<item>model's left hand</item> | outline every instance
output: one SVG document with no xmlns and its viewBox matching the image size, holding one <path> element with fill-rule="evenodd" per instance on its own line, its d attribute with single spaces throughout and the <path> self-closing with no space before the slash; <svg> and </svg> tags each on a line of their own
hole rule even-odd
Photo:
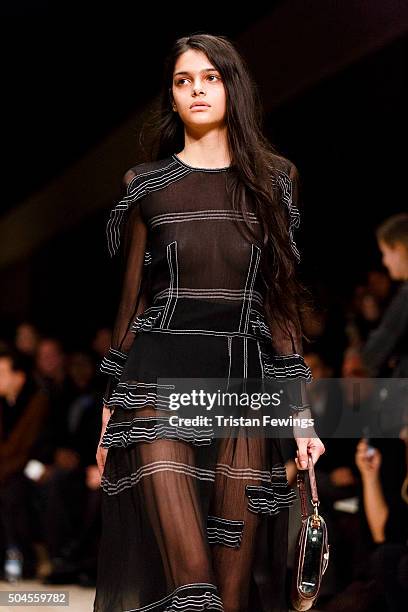
<svg viewBox="0 0 408 612">
<path fill-rule="evenodd" d="M 313 416 L 309 407 L 299 414 L 301 420 L 306 424 L 305 428 L 298 424 L 294 425 L 293 430 L 293 435 L 296 441 L 297 447 L 297 456 L 295 459 L 296 466 L 298 470 L 303 470 L 308 468 L 308 453 L 311 455 L 314 466 L 318 459 L 325 451 L 324 445 L 317 435 L 312 418 Z"/>
<path fill-rule="evenodd" d="M 318 459 L 325 451 L 325 447 L 319 437 L 301 437 L 299 438 L 295 438 L 298 447 L 297 452 L 297 456 L 295 459 L 296 466 L 298 470 L 307 469 L 308 465 L 308 453 L 311 455 L 314 466 Z"/>
</svg>

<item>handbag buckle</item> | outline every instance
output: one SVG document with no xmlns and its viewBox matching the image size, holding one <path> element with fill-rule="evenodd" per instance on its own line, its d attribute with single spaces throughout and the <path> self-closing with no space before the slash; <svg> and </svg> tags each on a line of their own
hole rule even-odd
<svg viewBox="0 0 408 612">
<path fill-rule="evenodd" d="M 319 504 L 319 502 L 313 502 L 312 500 L 313 510 L 313 514 L 311 520 L 311 524 L 312 528 L 320 528 L 321 524 L 320 519 L 318 508 Z"/>
</svg>

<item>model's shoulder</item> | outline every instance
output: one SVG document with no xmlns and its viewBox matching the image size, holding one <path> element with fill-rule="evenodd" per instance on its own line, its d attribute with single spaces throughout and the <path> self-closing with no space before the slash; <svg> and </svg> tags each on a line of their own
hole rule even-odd
<svg viewBox="0 0 408 612">
<path fill-rule="evenodd" d="M 278 155 L 274 155 L 272 163 L 273 163 L 273 167 L 276 172 L 280 175 L 286 176 L 288 178 L 293 179 L 298 177 L 298 170 L 296 166 L 292 161 L 287 158 L 283 156 Z"/>
<path fill-rule="evenodd" d="M 142 162 L 134 165 L 125 172 L 123 179 L 126 184 L 136 182 L 138 183 L 147 181 L 170 170 L 173 165 L 174 167 L 174 159 L 170 156 L 168 157 L 157 160 Z"/>
</svg>

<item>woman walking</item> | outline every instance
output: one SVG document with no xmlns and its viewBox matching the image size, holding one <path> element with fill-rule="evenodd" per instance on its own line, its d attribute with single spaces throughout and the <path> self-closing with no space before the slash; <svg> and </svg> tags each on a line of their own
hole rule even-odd
<svg viewBox="0 0 408 612">
<path fill-rule="evenodd" d="M 227 37 L 199 34 L 177 40 L 165 66 L 158 159 L 133 166 L 124 174 L 125 194 L 110 214 L 106 232 L 111 255 L 121 252 L 123 264 L 123 287 L 109 351 L 100 368 L 108 377 L 103 409 L 103 426 L 97 458 L 102 476 L 102 531 L 94 612 L 176 612 L 208 610 L 230 612 L 286 612 L 285 584 L 288 510 L 296 493 L 289 487 L 278 438 L 235 437 L 214 438 L 208 426 L 182 430 L 169 425 L 168 393 L 160 378 L 224 378 L 227 390 L 231 379 L 299 379 L 301 400 L 289 409 L 306 417 L 305 384 L 312 377 L 302 357 L 302 337 L 298 304 L 301 286 L 294 271 L 299 255 L 292 233 L 299 223 L 295 165 L 273 151 L 259 129 L 259 109 L 254 86 L 244 62 Z M 299 470 L 309 450 L 315 463 L 325 448 L 317 436 L 297 438 Z M 256 555 L 261 532 L 266 539 L 267 558 Z"/>
</svg>

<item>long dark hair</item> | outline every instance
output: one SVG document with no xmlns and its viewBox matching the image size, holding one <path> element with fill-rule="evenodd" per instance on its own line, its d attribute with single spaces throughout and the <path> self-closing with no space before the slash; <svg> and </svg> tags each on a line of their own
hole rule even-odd
<svg viewBox="0 0 408 612">
<path fill-rule="evenodd" d="M 303 332 L 303 317 L 311 312 L 312 296 L 296 275 L 296 259 L 291 243 L 292 239 L 290 226 L 291 216 L 279 195 L 279 179 L 282 175 L 282 169 L 292 168 L 290 179 L 295 194 L 299 193 L 299 176 L 295 165 L 278 153 L 262 133 L 263 112 L 257 87 L 251 76 L 246 63 L 227 37 L 202 33 L 183 37 L 176 40 L 165 61 L 160 107 L 154 115 L 152 125 L 156 135 L 153 146 L 156 150 L 155 159 L 162 159 L 182 149 L 184 145 L 184 125 L 178 114 L 172 110 L 172 88 L 174 67 L 178 57 L 190 49 L 202 51 L 221 74 L 226 92 L 227 105 L 226 120 L 229 148 L 234 172 L 228 173 L 228 188 L 232 199 L 233 207 L 242 211 L 244 218 L 248 200 L 254 203 L 256 212 L 262 226 L 264 250 L 261 273 L 266 289 L 265 313 L 269 324 L 281 338 L 283 333 L 285 339 L 282 344 L 289 349 L 301 350 L 301 336 L 307 338 Z M 249 222 L 246 227 L 252 236 L 252 230 Z M 298 342 L 293 343 L 294 336 Z"/>
</svg>

